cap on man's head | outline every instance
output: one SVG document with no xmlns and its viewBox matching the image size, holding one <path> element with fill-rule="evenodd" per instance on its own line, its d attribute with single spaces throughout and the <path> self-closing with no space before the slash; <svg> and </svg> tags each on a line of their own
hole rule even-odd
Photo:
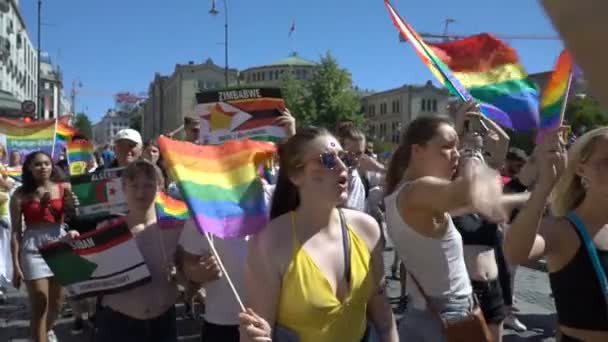
<svg viewBox="0 0 608 342">
<path fill-rule="evenodd" d="M 113 140 L 116 142 L 120 140 L 129 140 L 138 144 L 142 144 L 143 142 L 140 133 L 134 129 L 126 128 L 127 129 L 123 129 L 116 133 Z"/>
</svg>

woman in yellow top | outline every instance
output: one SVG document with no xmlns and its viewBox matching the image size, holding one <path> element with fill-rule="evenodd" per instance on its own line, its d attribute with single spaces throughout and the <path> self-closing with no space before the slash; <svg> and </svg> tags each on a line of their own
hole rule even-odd
<svg viewBox="0 0 608 342">
<path fill-rule="evenodd" d="M 348 170 L 352 158 L 343 151 L 338 141 L 325 129 L 309 128 L 300 131 L 279 148 L 280 170 L 271 208 L 271 221 L 266 229 L 250 241 L 246 270 L 247 296 L 251 309 L 241 315 L 241 341 L 270 341 L 273 334 L 275 340 L 283 340 L 275 335 L 287 332 L 301 342 L 359 342 L 364 338 L 369 317 L 381 341 L 396 342 L 398 338 L 394 316 L 384 294 L 384 268 L 379 227 L 373 218 L 361 212 L 337 208 L 347 198 Z"/>
</svg>

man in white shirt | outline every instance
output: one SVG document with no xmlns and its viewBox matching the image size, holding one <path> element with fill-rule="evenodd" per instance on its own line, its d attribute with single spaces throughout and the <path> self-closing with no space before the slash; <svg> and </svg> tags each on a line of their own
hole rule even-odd
<svg viewBox="0 0 608 342">
<path fill-rule="evenodd" d="M 206 290 L 206 307 L 202 332 L 202 341 L 215 341 L 238 342 L 239 338 L 238 323 L 239 325 L 238 315 L 240 307 L 226 280 L 222 275 L 216 259 L 211 256 L 211 250 L 208 239 L 200 232 L 193 221 L 189 219 L 184 228 L 179 243 L 183 250 L 184 254 L 183 270 L 187 278 L 197 283 L 203 284 Z M 247 239 L 220 239 L 209 235 L 210 239 L 214 245 L 238 293 L 244 295 L 245 289 L 243 268 L 247 257 Z"/>
</svg>

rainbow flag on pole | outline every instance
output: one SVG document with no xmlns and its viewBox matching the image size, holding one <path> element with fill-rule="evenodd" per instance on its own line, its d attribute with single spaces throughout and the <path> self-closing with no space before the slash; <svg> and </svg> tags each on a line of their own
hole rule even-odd
<svg viewBox="0 0 608 342">
<path fill-rule="evenodd" d="M 565 49 L 559 56 L 553 73 L 543 93 L 541 100 L 541 109 L 540 125 L 535 142 L 540 143 L 547 134 L 558 129 L 562 123 L 573 76 L 573 60 L 571 54 Z"/>
<path fill-rule="evenodd" d="M 482 113 L 502 126 L 518 130 L 529 130 L 537 128 L 539 119 L 538 108 L 538 91 L 534 83 L 527 78 L 527 74 L 519 62 L 515 51 L 502 42 L 488 34 L 483 34 L 449 42 L 430 44 L 425 43 L 415 30 L 397 13 L 388 0 L 384 0 L 385 4 L 393 22 L 400 32 L 404 40 L 410 42 L 421 59 L 441 83 L 454 95 L 465 101 L 475 99 L 480 102 Z"/>
<path fill-rule="evenodd" d="M 221 238 L 236 238 L 258 233 L 268 222 L 268 210 L 264 195 L 263 186 L 258 173 L 258 166 L 273 155 L 276 149 L 274 144 L 260 141 L 246 140 L 229 141 L 221 145 L 199 145 L 176 141 L 161 136 L 158 141 L 162 155 L 171 173 L 176 179 L 181 192 L 200 231 L 211 233 Z"/>
<path fill-rule="evenodd" d="M 157 219 L 158 223 L 161 228 L 169 228 L 182 226 L 191 215 L 185 202 L 175 199 L 163 192 L 158 192 L 155 203 Z"/>
</svg>

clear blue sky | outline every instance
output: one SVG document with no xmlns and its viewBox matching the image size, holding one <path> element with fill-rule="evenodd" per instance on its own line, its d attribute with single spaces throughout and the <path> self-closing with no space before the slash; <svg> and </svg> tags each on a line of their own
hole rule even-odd
<svg viewBox="0 0 608 342">
<path fill-rule="evenodd" d="M 94 122 L 114 103 L 110 94 L 120 91 L 145 92 L 155 73 L 170 74 L 176 63 L 184 64 L 191 60 L 201 62 L 210 57 L 218 64 L 223 65 L 223 13 L 214 18 L 208 15 L 212 0 L 43 0 L 43 20 L 42 47 L 64 70 L 64 89 L 69 92 L 73 80 L 81 80 L 84 91 L 98 96 L 82 95 L 77 98 L 77 111 L 86 110 Z M 396 30 L 390 21 L 382 0 L 228 0 L 230 28 L 230 66 L 241 69 L 278 60 L 287 56 L 293 47 L 303 57 L 316 60 L 326 51 L 331 51 L 342 66 L 350 70 L 355 84 L 363 88 L 382 90 L 408 83 L 422 83 L 433 77 L 407 44 L 398 43 Z M 486 33 L 556 35 L 537 1 L 523 0 L 500 1 L 474 0 L 394 0 L 393 4 L 405 19 L 420 32 L 442 33 L 444 19 L 450 17 L 457 21 L 449 27 L 452 33 Z M 520 57 L 529 72 L 545 71 L 551 68 L 562 47 L 561 41 L 510 41 L 511 45 L 519 51 Z M 31 39 L 36 40 L 36 0 L 21 0 L 22 11 L 26 19 Z M 296 30 L 291 43 L 287 36 L 292 20 L 296 20 Z M 218 0 L 218 7 L 223 12 L 223 1 Z"/>
</svg>

